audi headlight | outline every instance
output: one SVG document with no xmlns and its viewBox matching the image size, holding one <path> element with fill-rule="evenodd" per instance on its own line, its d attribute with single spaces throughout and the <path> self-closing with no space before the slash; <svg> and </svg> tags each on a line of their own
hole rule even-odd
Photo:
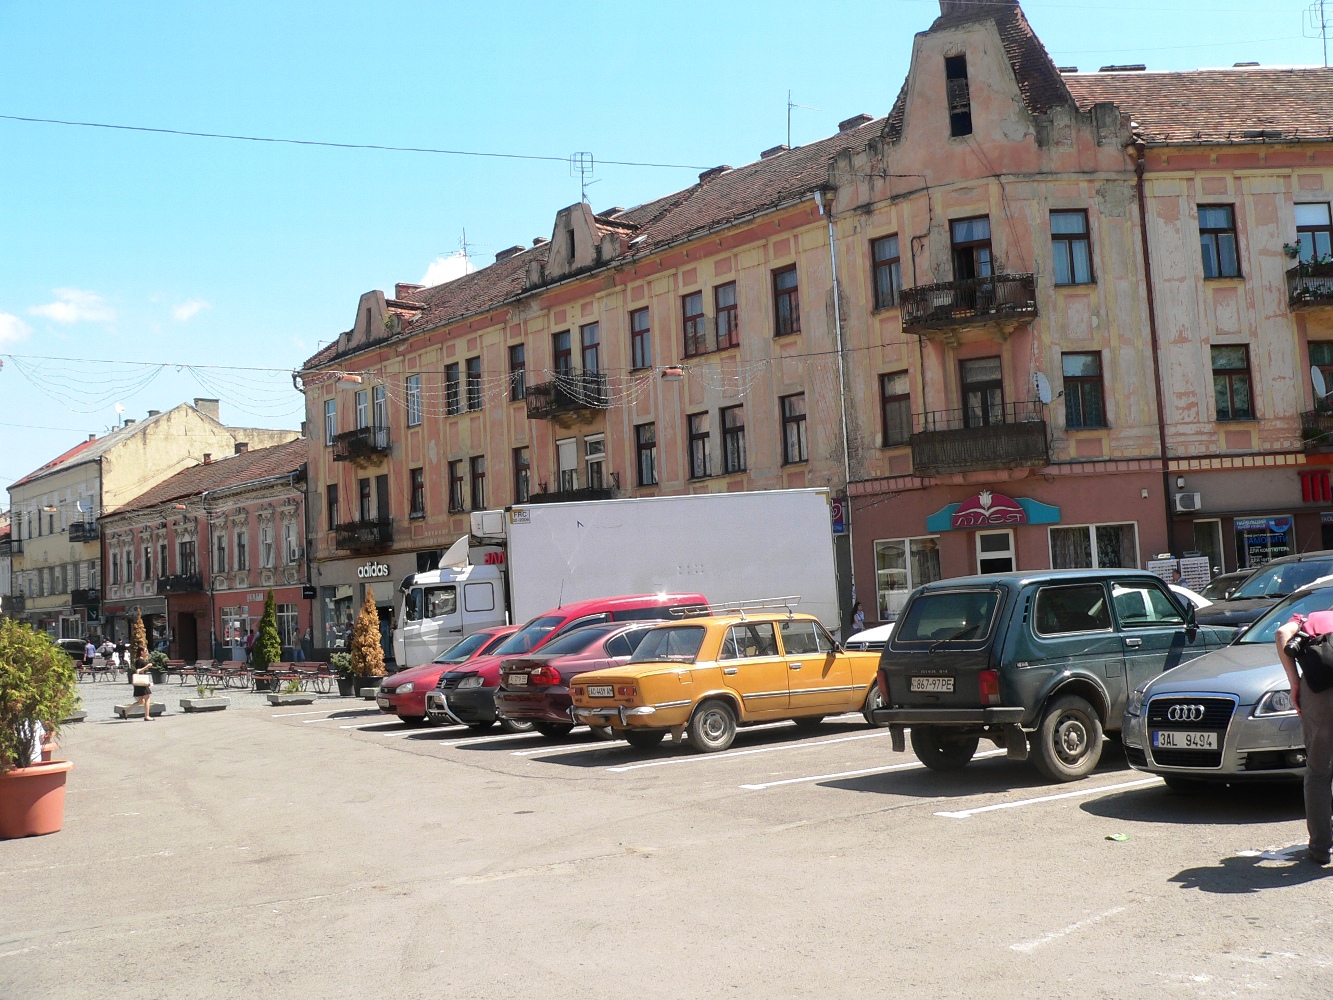
<svg viewBox="0 0 1333 1000">
<path fill-rule="evenodd" d="M 1134 690 L 1129 697 L 1127 705 L 1127 714 L 1136 717 L 1141 716 L 1145 694 L 1146 686 Z"/>
<path fill-rule="evenodd" d="M 481 687 L 484 683 L 482 676 L 479 674 L 473 674 L 463 678 L 458 685 L 458 689 Z"/>
<path fill-rule="evenodd" d="M 1253 713 L 1254 717 L 1269 717 L 1297 714 L 1292 702 L 1290 689 L 1285 688 L 1269 690 L 1260 699 L 1256 705 Z"/>
</svg>

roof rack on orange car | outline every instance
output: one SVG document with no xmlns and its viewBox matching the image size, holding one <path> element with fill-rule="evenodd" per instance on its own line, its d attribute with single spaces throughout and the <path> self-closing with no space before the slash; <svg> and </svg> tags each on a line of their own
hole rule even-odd
<svg viewBox="0 0 1333 1000">
<path fill-rule="evenodd" d="M 785 611 L 790 619 L 795 613 L 794 607 L 802 601 L 799 595 L 760 599 L 756 600 L 712 603 L 707 605 L 688 606 L 670 609 L 673 615 L 680 618 L 704 617 L 721 615 L 738 614 L 743 620 L 750 614 L 775 611 Z"/>
</svg>

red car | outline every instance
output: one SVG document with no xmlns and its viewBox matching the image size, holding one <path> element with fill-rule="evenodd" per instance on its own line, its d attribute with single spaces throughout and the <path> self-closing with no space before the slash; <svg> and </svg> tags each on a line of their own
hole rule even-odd
<svg viewBox="0 0 1333 1000">
<path fill-rule="evenodd" d="M 443 652 L 431 663 L 418 666 L 389 676 L 382 683 L 376 700 L 381 712 L 395 714 L 407 725 L 420 725 L 427 720 L 426 694 L 435 688 L 442 674 L 462 664 L 491 653 L 511 634 L 518 629 L 514 624 L 484 628 L 474 632 Z"/>
<path fill-rule="evenodd" d="M 559 635 L 584 626 L 603 623 L 654 620 L 673 617 L 673 613 L 708 607 L 707 599 L 701 594 L 642 594 L 580 601 L 551 610 L 527 623 L 495 649 L 494 654 L 451 669 L 441 676 L 439 686 L 443 704 L 432 710 L 432 718 L 445 716 L 480 731 L 493 726 L 498 719 L 494 698 L 499 685 L 502 660 L 536 651 Z M 517 720 L 504 720 L 505 728 L 513 733 L 532 729 L 531 723 Z"/>
<path fill-rule="evenodd" d="M 574 676 L 587 671 L 619 666 L 627 662 L 641 640 L 657 622 L 646 621 L 627 624 L 613 622 L 582 627 L 551 640 L 536 653 L 503 660 L 500 667 L 500 685 L 494 696 L 497 714 L 503 719 L 531 722 L 544 737 L 556 739 L 567 735 L 574 727 L 570 715 L 569 683 Z"/>
</svg>

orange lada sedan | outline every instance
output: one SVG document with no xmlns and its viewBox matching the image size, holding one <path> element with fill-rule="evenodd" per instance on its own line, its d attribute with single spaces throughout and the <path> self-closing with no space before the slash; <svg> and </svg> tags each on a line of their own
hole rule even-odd
<svg viewBox="0 0 1333 1000">
<path fill-rule="evenodd" d="M 607 727 L 636 747 L 654 747 L 669 733 L 686 735 L 691 746 L 699 752 L 721 751 L 730 746 L 740 725 L 789 719 L 814 727 L 826 716 L 860 710 L 870 723 L 870 712 L 882 703 L 876 679 L 879 653 L 843 652 L 816 618 L 810 615 L 780 612 L 709 615 L 661 625 L 648 631 L 628 663 L 622 666 L 580 674 L 571 688 L 571 718 L 578 723 Z"/>
</svg>

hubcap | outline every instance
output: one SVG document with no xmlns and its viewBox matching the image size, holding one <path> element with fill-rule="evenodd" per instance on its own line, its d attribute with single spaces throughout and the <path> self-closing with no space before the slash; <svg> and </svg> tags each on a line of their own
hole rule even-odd
<svg viewBox="0 0 1333 1000">
<path fill-rule="evenodd" d="M 702 728 L 707 739 L 711 742 L 719 741 L 725 734 L 727 729 L 726 719 L 720 711 L 710 711 L 704 716 Z"/>
<path fill-rule="evenodd" d="M 1083 721 L 1079 716 L 1063 716 L 1057 724 L 1054 735 L 1055 746 L 1060 756 L 1066 763 L 1075 764 L 1086 754 L 1089 743 L 1089 736 Z"/>
</svg>

